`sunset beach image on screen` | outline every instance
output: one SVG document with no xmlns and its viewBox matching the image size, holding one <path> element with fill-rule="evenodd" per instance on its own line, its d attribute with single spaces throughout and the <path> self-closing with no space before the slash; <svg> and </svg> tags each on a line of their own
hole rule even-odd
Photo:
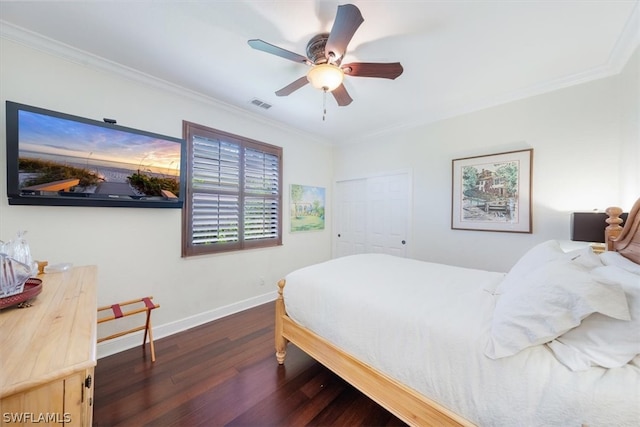
<svg viewBox="0 0 640 427">
<path fill-rule="evenodd" d="M 22 195 L 58 195 L 65 196 L 123 197 L 141 200 L 179 198 L 180 192 L 181 144 L 171 140 L 135 133 L 128 129 L 120 130 L 117 125 L 105 127 L 29 111 L 19 110 L 19 188 Z"/>
</svg>

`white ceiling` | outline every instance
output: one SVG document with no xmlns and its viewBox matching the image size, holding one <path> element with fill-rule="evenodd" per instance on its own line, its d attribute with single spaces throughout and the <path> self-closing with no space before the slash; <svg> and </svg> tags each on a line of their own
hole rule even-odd
<svg viewBox="0 0 640 427">
<path fill-rule="evenodd" d="M 413 126 L 617 73 L 640 41 L 639 0 L 580 0 L 576 1 L 546 0 L 352 1 L 361 11 L 365 21 L 355 33 L 343 62 L 401 62 L 405 73 L 395 80 L 346 76 L 345 87 L 354 100 L 348 107 L 338 107 L 332 96 L 327 96 L 327 119 L 322 121 L 323 93 L 307 85 L 287 97 L 277 97 L 274 92 L 305 74 L 309 67 L 250 48 L 246 41 L 255 37 L 304 56 L 307 41 L 317 33 L 330 31 L 339 2 L 331 0 L 247 1 L 4 1 L 0 1 L 1 36 L 78 56 L 89 53 L 90 63 L 168 84 L 263 118 L 293 127 L 314 138 L 334 142 L 352 142 L 402 127 Z M 250 104 L 256 98 L 273 106 L 266 111 Z"/>
</svg>

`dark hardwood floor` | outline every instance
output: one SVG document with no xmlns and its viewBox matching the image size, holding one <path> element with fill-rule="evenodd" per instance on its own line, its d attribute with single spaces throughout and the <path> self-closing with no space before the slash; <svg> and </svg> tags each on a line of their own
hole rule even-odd
<svg viewBox="0 0 640 427">
<path fill-rule="evenodd" d="M 284 366 L 277 365 L 274 353 L 274 304 L 270 303 L 155 341 L 156 363 L 151 363 L 149 350 L 138 347 L 98 360 L 95 375 L 94 406 L 94 426 L 368 426 L 404 426 L 405 424 L 294 346 L 290 344 Z"/>
</svg>

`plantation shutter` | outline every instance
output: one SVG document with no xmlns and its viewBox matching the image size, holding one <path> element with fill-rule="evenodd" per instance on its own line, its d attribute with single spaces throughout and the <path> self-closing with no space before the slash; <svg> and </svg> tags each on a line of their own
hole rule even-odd
<svg viewBox="0 0 640 427">
<path fill-rule="evenodd" d="M 192 199 L 192 244 L 197 245 L 207 244 L 230 243 L 239 241 L 239 225 L 240 211 L 239 207 L 240 171 L 240 149 L 238 145 L 194 135 L 192 142 L 193 146 Z"/>
<path fill-rule="evenodd" d="M 248 148 L 245 150 L 244 169 L 245 183 L 244 216 L 244 236 L 246 240 L 267 239 L 277 239 L 279 232 L 279 178 L 279 158 L 275 155 Z"/>
<path fill-rule="evenodd" d="M 185 138 L 188 142 L 189 163 L 188 167 L 187 196 L 183 213 L 183 256 L 264 246 L 281 245 L 281 148 L 242 138 L 185 122 Z"/>
</svg>

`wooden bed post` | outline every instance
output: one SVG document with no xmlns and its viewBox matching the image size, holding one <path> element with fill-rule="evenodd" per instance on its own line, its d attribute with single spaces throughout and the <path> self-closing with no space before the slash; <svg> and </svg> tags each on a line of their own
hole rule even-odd
<svg viewBox="0 0 640 427">
<path fill-rule="evenodd" d="M 620 227 L 621 220 L 619 216 L 622 210 L 614 207 L 605 210 L 611 216 L 606 220 L 610 225 L 605 231 L 607 249 L 615 251 L 634 262 L 640 265 L 640 199 L 638 199 L 629 212 L 624 228 Z M 613 230 L 609 231 L 610 227 Z"/>
<path fill-rule="evenodd" d="M 605 229 L 605 240 L 606 250 L 610 251 L 613 250 L 613 239 L 617 238 L 620 234 L 623 228 L 619 225 L 624 221 L 619 217 L 622 213 L 622 209 L 618 207 L 610 207 L 605 210 L 605 213 L 610 217 L 605 220 L 609 225 Z"/>
<path fill-rule="evenodd" d="M 283 279 L 278 282 L 278 296 L 276 301 L 275 320 L 275 339 L 276 359 L 281 366 L 284 362 L 286 355 L 286 349 L 287 341 L 283 335 L 283 317 L 286 313 L 283 295 L 283 291 L 285 284 L 285 280 Z"/>
</svg>

